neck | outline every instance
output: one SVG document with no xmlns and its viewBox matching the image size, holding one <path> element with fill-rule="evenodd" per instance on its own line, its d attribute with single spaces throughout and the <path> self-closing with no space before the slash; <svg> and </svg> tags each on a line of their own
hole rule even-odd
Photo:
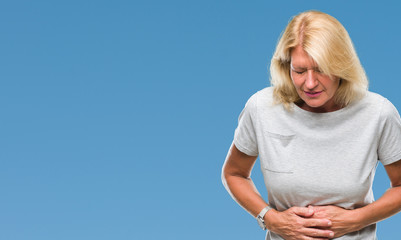
<svg viewBox="0 0 401 240">
<path fill-rule="evenodd" d="M 297 106 L 307 111 L 317 113 L 324 113 L 336 111 L 342 108 L 343 107 L 337 104 L 334 104 L 334 103 L 328 106 L 314 107 L 312 107 L 306 104 L 306 103 L 302 101 L 294 104 L 298 105 Z"/>
</svg>

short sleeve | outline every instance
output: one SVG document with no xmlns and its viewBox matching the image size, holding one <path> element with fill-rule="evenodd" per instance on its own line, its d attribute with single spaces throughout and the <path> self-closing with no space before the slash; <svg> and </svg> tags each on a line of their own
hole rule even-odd
<svg viewBox="0 0 401 240">
<path fill-rule="evenodd" d="M 381 117 L 382 125 L 382 129 L 379 141 L 378 154 L 379 159 L 383 165 L 387 165 L 395 162 L 401 159 L 401 123 L 400 116 L 397 110 L 393 104 L 389 100 L 385 99 L 382 106 Z"/>
<path fill-rule="evenodd" d="M 238 125 L 235 131 L 234 138 L 234 143 L 237 148 L 242 152 L 248 155 L 253 156 L 258 156 L 258 151 L 256 135 L 255 129 L 257 105 L 256 104 L 256 97 L 254 94 L 247 102 L 244 108 L 240 114 L 238 120 Z"/>
</svg>

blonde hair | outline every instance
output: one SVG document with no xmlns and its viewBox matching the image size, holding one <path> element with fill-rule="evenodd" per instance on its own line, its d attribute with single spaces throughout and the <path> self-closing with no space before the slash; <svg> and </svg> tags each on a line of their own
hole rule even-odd
<svg viewBox="0 0 401 240">
<path fill-rule="evenodd" d="M 273 95 L 276 103 L 283 103 L 286 108 L 290 109 L 291 103 L 302 101 L 299 96 L 290 77 L 291 50 L 300 45 L 312 58 L 317 64 L 322 72 L 330 76 L 335 76 L 340 78 L 341 83 L 335 94 L 334 99 L 337 104 L 343 107 L 365 95 L 368 87 L 368 80 L 347 31 L 338 20 L 327 14 L 317 11 L 308 11 L 296 15 L 289 23 L 283 33 L 278 43 L 270 64 L 271 83 L 273 87 Z"/>
</svg>

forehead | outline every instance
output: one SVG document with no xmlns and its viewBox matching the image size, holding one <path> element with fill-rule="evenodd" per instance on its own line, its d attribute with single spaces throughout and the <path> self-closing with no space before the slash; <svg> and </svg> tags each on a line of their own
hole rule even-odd
<svg viewBox="0 0 401 240">
<path fill-rule="evenodd" d="M 291 50 L 291 62 L 292 66 L 297 67 L 315 67 L 319 66 L 317 64 L 309 54 L 299 45 L 298 46 Z"/>
</svg>

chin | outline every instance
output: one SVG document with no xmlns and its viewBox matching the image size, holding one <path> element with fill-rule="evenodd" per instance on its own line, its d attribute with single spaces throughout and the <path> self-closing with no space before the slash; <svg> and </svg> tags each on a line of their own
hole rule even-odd
<svg viewBox="0 0 401 240">
<path fill-rule="evenodd" d="M 318 108 L 323 106 L 325 104 L 310 104 L 307 102 L 305 102 L 309 107 L 314 108 Z"/>
<path fill-rule="evenodd" d="M 310 107 L 314 108 L 318 108 L 324 106 L 325 104 L 325 102 L 321 103 L 323 102 L 321 102 L 305 101 L 304 99 L 305 104 L 309 106 Z"/>
</svg>

